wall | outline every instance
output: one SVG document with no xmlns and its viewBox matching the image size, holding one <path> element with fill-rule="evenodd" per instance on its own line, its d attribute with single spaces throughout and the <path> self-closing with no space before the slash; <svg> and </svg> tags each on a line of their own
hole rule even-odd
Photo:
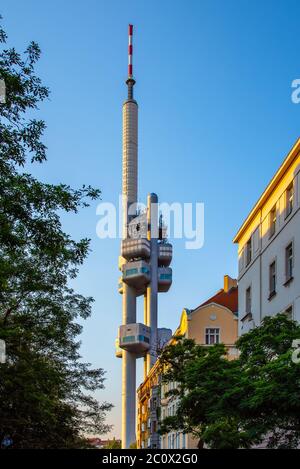
<svg viewBox="0 0 300 469">
<path fill-rule="evenodd" d="M 214 303 L 208 304 L 210 305 L 201 306 L 190 313 L 188 320 L 188 324 L 187 337 L 195 340 L 199 344 L 205 344 L 205 328 L 220 328 L 220 341 L 226 345 L 233 346 L 237 340 L 238 328 L 238 321 L 236 316 L 226 307 Z"/>
<path fill-rule="evenodd" d="M 292 305 L 294 318 L 300 322 L 300 188 L 300 154 L 298 153 L 291 161 L 290 165 L 281 176 L 264 202 L 257 210 L 249 224 L 241 234 L 238 240 L 239 244 L 239 276 L 238 280 L 239 290 L 239 334 L 245 333 L 251 328 L 260 324 L 262 318 L 267 315 L 273 315 L 283 311 Z M 291 241 L 293 242 L 294 262 L 293 281 L 286 285 L 286 272 L 285 249 Z M 269 265 L 276 260 L 276 295 L 269 299 Z M 293 181 L 294 191 L 294 205 L 292 213 L 286 218 L 286 189 Z M 250 285 L 252 290 L 252 318 L 242 321 L 246 313 L 246 290 Z M 276 206 L 276 227 L 275 234 L 270 237 L 270 211 Z M 246 266 L 246 244 L 251 236 L 252 258 L 250 265 Z"/>
</svg>

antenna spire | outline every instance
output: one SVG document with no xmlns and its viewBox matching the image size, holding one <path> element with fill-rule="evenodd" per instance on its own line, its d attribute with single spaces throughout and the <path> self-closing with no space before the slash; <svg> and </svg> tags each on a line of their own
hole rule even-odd
<svg viewBox="0 0 300 469">
<path fill-rule="evenodd" d="M 128 29 L 128 79 L 127 77 L 126 83 L 128 87 L 128 99 L 133 99 L 133 86 L 135 83 L 135 81 L 133 77 L 133 65 L 132 61 L 133 51 L 133 40 L 132 42 L 133 34 L 133 25 L 129 24 Z"/>
</svg>

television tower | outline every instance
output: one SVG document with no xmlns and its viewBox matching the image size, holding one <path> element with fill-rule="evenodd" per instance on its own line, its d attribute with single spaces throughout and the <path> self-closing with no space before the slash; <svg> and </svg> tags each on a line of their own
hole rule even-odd
<svg viewBox="0 0 300 469">
<path fill-rule="evenodd" d="M 172 282 L 172 270 L 169 266 L 172 259 L 172 245 L 166 241 L 166 229 L 158 215 L 158 196 L 152 192 L 147 198 L 147 210 L 140 213 L 137 206 L 138 190 L 138 105 L 133 95 L 134 84 L 132 55 L 133 57 L 133 26 L 129 24 L 128 67 L 128 77 L 126 81 L 128 92 L 127 98 L 123 105 L 123 151 L 122 174 L 123 218 L 123 238 L 121 244 L 121 255 L 119 259 L 119 268 L 122 274 L 119 285 L 119 291 L 122 295 L 122 324 L 119 329 L 116 355 L 122 359 L 122 448 L 127 448 L 136 441 L 135 429 L 136 425 L 136 361 L 139 357 L 144 359 L 144 379 L 156 361 L 158 348 L 169 338 L 165 336 L 166 329 L 159 330 L 157 324 L 157 292 L 167 292 Z M 136 297 L 144 295 L 144 323 L 137 322 Z"/>
</svg>

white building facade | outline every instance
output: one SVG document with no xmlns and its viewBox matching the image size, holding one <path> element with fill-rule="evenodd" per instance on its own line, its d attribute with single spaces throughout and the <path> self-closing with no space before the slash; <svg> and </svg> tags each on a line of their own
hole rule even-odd
<svg viewBox="0 0 300 469">
<path fill-rule="evenodd" d="M 291 318 L 300 322 L 300 138 L 289 153 L 239 230 L 233 242 L 238 243 L 239 273 L 238 278 L 239 322 L 239 335 L 260 324 L 264 317 L 284 312 Z"/>
<path fill-rule="evenodd" d="M 192 443 L 192 447 L 195 448 L 195 443 L 189 434 L 185 434 L 176 430 L 160 436 L 160 449 L 183 449 L 190 448 Z M 166 397 L 166 393 L 176 388 L 176 383 L 172 382 L 161 385 L 161 419 L 163 420 L 167 417 L 176 415 L 178 408 L 178 397 L 172 396 Z"/>
</svg>

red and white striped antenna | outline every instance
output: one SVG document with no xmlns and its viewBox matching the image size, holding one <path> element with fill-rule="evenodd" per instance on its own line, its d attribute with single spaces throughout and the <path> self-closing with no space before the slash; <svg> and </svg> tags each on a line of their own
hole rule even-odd
<svg viewBox="0 0 300 469">
<path fill-rule="evenodd" d="M 133 33 L 133 25 L 129 24 L 128 31 L 128 79 L 132 79 L 133 77 L 133 65 L 132 61 L 133 49 L 133 43 L 132 39 Z"/>
<path fill-rule="evenodd" d="M 128 31 L 128 77 L 126 81 L 128 88 L 128 99 L 131 100 L 133 99 L 133 86 L 135 83 L 135 81 L 133 77 L 133 65 L 132 61 L 133 51 L 133 43 L 132 39 L 133 35 L 133 25 L 129 24 Z"/>
</svg>

